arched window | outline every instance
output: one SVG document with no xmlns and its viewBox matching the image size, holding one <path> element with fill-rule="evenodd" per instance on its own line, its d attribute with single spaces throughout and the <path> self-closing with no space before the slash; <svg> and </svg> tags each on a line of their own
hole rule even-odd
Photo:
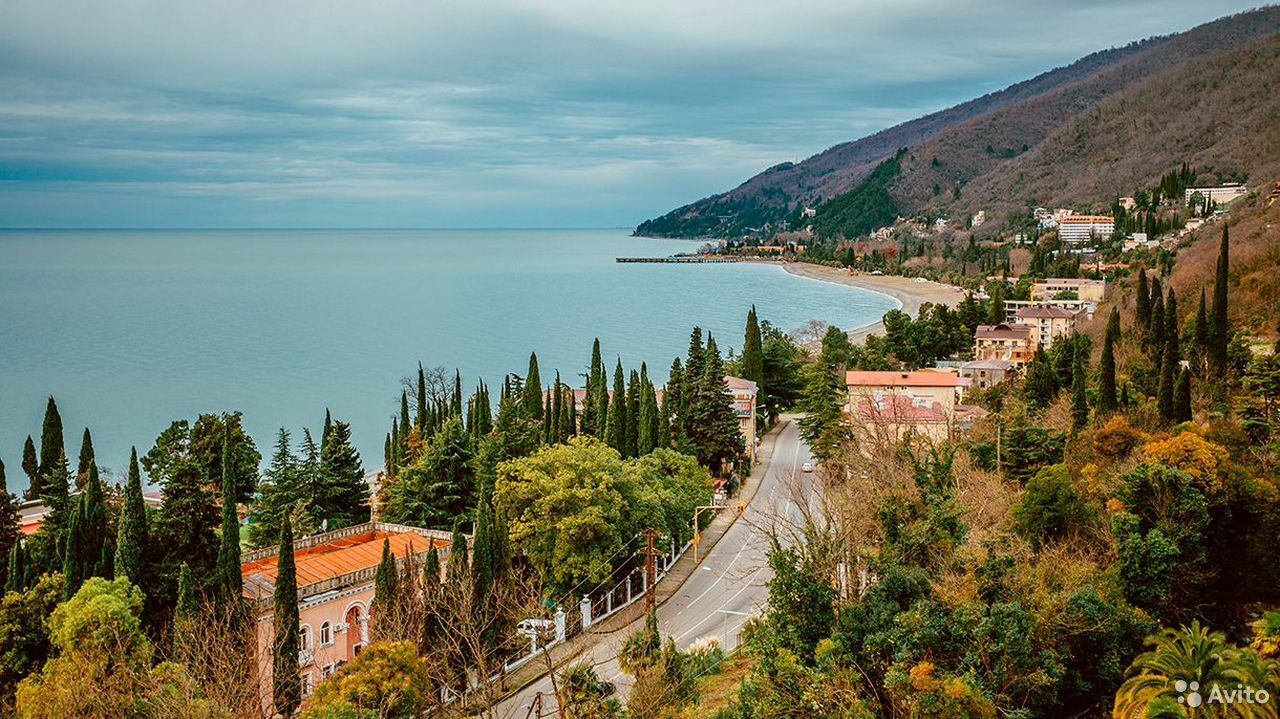
<svg viewBox="0 0 1280 719">
<path fill-rule="evenodd" d="M 325 621 L 320 628 L 320 647 L 327 647 L 333 645 L 333 632 L 331 622 Z"/>
<path fill-rule="evenodd" d="M 307 651 L 312 649 L 312 630 L 310 625 L 302 624 L 299 627 L 299 651 Z"/>
</svg>

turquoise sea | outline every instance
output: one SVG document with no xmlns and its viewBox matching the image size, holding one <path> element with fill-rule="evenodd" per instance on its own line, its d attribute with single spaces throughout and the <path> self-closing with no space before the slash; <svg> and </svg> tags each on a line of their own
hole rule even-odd
<svg viewBox="0 0 1280 719">
<path fill-rule="evenodd" d="M 631 238 L 624 230 L 448 230 L 380 231 L 247 230 L 231 231 L 150 230 L 146 231 L 0 231 L 0 450 L 11 492 L 26 485 L 20 468 L 22 440 L 39 434 L 46 395 L 57 397 L 73 464 L 84 426 L 91 427 L 100 465 L 119 478 L 133 444 L 143 453 L 170 421 L 204 412 L 241 410 L 261 452 L 268 454 L 280 425 L 300 436 L 302 427 L 319 428 L 327 406 L 338 419 L 350 421 L 367 469 L 380 467 L 383 437 L 398 406 L 401 382 L 422 364 L 458 367 L 468 387 L 482 377 L 496 390 L 505 372 L 524 373 L 530 350 L 538 352 L 544 382 L 559 369 L 566 381 L 579 385 L 595 337 L 600 337 L 607 363 L 619 356 L 628 368 L 647 362 L 654 379 L 664 380 L 673 357 L 683 353 L 693 324 L 712 332 L 723 350 L 740 348 L 745 314 L 754 302 L 761 318 L 789 331 L 815 319 L 851 328 L 876 321 L 897 302 L 876 293 L 796 277 L 775 266 L 747 264 L 670 265 L 614 263 L 615 256 L 663 256 L 697 247 L 691 242 Z"/>
</svg>

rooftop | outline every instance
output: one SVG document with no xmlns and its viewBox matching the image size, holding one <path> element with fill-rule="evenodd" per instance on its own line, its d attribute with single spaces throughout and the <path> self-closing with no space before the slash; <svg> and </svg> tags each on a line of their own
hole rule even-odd
<svg viewBox="0 0 1280 719">
<path fill-rule="evenodd" d="M 1011 370 L 1015 365 L 1012 361 L 993 359 L 986 359 L 984 360 L 977 360 L 964 364 L 962 368 L 968 370 L 982 370 L 980 369 L 1007 371 Z"/>
<path fill-rule="evenodd" d="M 1031 336 L 1031 327 L 1023 325 L 1012 325 L 1004 323 L 994 325 L 978 325 L 975 332 L 975 339 L 1017 339 L 1029 341 Z"/>
<path fill-rule="evenodd" d="M 1019 319 L 1070 319 L 1076 317 L 1077 313 L 1062 307 L 1050 304 L 1039 304 L 1021 308 L 1017 311 L 1015 316 Z"/>
<path fill-rule="evenodd" d="M 1105 286 L 1105 281 L 1097 279 L 1073 278 L 1047 278 L 1042 280 L 1035 280 L 1033 284 L 1040 285 L 1088 286 Z"/>
<path fill-rule="evenodd" d="M 899 394 L 878 394 L 873 397 L 865 397 L 857 401 L 855 408 L 858 417 L 865 421 L 926 422 L 947 422 L 947 413 L 940 404 L 926 398 L 920 398 Z"/>
<path fill-rule="evenodd" d="M 847 371 L 846 376 L 846 386 L 905 386 L 950 387 L 964 386 L 967 382 L 950 373 L 921 371 L 904 372 L 890 371 Z"/>
</svg>

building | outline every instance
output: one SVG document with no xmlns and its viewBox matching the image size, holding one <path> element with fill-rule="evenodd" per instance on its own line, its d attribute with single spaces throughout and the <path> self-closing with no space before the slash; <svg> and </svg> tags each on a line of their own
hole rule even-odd
<svg viewBox="0 0 1280 719">
<path fill-rule="evenodd" d="M 950 433 L 951 415 L 943 408 L 941 403 L 927 397 L 919 397 L 887 391 L 876 391 L 870 394 L 857 396 L 850 405 L 851 433 L 861 441 L 899 442 L 905 437 L 912 434 L 925 437 L 935 442 L 945 440 Z"/>
<path fill-rule="evenodd" d="M 1118 198 L 1117 204 L 1127 212 L 1129 212 L 1135 209 L 1137 205 L 1135 197 L 1130 196 L 1128 197 L 1122 197 Z"/>
<path fill-rule="evenodd" d="M 1055 299 L 1058 295 L 1066 293 L 1076 294 L 1076 299 L 1096 303 L 1104 300 L 1106 285 L 1105 280 L 1070 278 L 1049 278 L 1042 280 L 1035 280 L 1032 285 L 1031 294 L 1033 300 L 1048 300 Z"/>
<path fill-rule="evenodd" d="M 21 535 L 29 537 L 38 533 L 51 510 L 45 503 L 43 499 L 37 498 L 23 501 L 19 504 L 17 509 L 19 528 Z M 143 500 L 146 507 L 153 510 L 157 510 L 163 505 L 163 494 L 159 491 L 143 492 Z M 72 491 L 69 496 L 74 498 L 79 496 L 79 491 Z"/>
<path fill-rule="evenodd" d="M 948 416 L 963 397 L 964 389 L 969 383 L 951 372 L 925 371 L 900 372 L 896 371 L 848 371 L 845 376 L 848 395 L 846 414 L 856 405 L 855 400 L 879 394 L 896 394 L 931 400 L 939 405 Z"/>
<path fill-rule="evenodd" d="M 299 606 L 299 668 L 304 696 L 309 696 L 317 685 L 355 657 L 369 643 L 369 612 L 374 593 L 374 578 L 386 541 L 400 562 L 410 557 L 419 562 L 429 550 L 448 550 L 452 536 L 447 532 L 383 523 L 368 523 L 298 539 L 294 544 Z M 244 595 L 256 621 L 257 653 L 264 708 L 270 709 L 272 693 L 272 647 L 274 639 L 273 600 L 278 567 L 278 549 L 270 548 L 244 554 L 242 561 Z M 441 556 L 441 566 L 447 564 L 447 556 Z"/>
<path fill-rule="evenodd" d="M 1057 338 L 1072 334 L 1082 313 L 1052 304 L 1037 304 L 1019 309 L 1015 316 L 1015 324 L 1030 327 L 1032 344 L 1033 349 L 1040 348 L 1049 349 Z"/>
<path fill-rule="evenodd" d="M 1023 325 L 1002 323 L 995 325 L 980 325 L 976 328 L 974 354 L 976 360 L 990 360 L 1010 362 L 1018 368 L 1030 361 L 1035 349 L 1032 327 Z"/>
<path fill-rule="evenodd" d="M 963 364 L 960 369 L 960 376 L 971 381 L 973 386 L 984 389 L 1001 383 L 1011 374 L 1015 371 L 1018 365 L 1011 361 L 1000 359 L 981 359 Z"/>
<path fill-rule="evenodd" d="M 1111 216 L 1093 215 L 1069 215 L 1057 219 L 1059 236 L 1064 246 L 1077 246 L 1098 239 L 1109 237 L 1114 232 L 1114 220 Z"/>
<path fill-rule="evenodd" d="M 1185 188 L 1184 193 L 1184 205 L 1191 205 L 1196 194 L 1200 196 L 1200 203 L 1206 200 L 1210 200 L 1214 203 L 1220 205 L 1228 203 L 1248 193 L 1248 188 L 1241 183 L 1225 183 L 1215 187 L 1203 187 Z"/>
<path fill-rule="evenodd" d="M 756 421 L 756 405 L 758 393 L 757 383 L 744 379 L 726 375 L 725 380 L 727 386 L 733 397 L 734 410 L 738 419 L 740 432 L 744 440 L 746 454 L 749 460 L 754 463 L 756 456 L 757 444 Z"/>
</svg>

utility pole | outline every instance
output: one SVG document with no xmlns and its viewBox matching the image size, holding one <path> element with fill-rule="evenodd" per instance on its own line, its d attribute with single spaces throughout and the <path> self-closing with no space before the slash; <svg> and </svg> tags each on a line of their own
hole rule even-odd
<svg viewBox="0 0 1280 719">
<path fill-rule="evenodd" d="M 656 542 L 656 529 L 648 528 L 644 532 L 646 542 L 645 557 L 646 595 L 645 593 L 646 613 L 654 612 L 656 608 L 656 557 L 658 553 L 655 546 Z"/>
</svg>

